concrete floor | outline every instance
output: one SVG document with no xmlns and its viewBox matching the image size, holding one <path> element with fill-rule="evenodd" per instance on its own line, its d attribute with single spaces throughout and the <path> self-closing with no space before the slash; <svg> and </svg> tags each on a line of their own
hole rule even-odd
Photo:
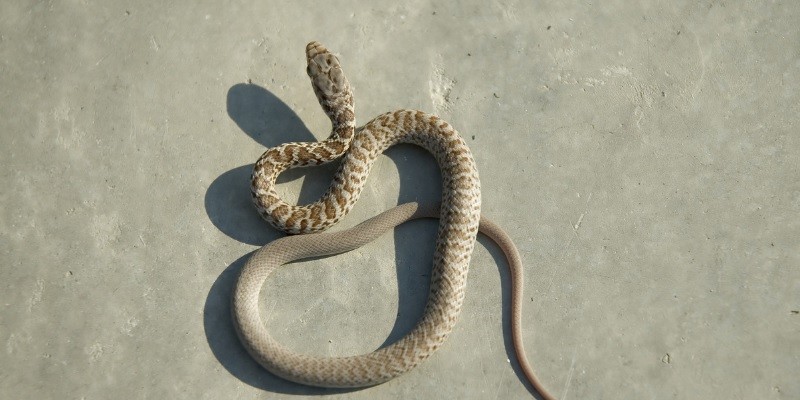
<svg viewBox="0 0 800 400">
<path fill-rule="evenodd" d="M 272 377 L 249 358 L 235 338 L 227 305 L 236 273 L 253 250 L 281 235 L 258 218 L 249 202 L 248 175 L 254 161 L 268 145 L 326 138 L 329 127 L 305 76 L 304 44 L 319 39 L 338 54 L 356 92 L 357 115 L 362 123 L 385 111 L 412 107 L 439 114 L 459 130 L 471 146 L 481 170 L 484 214 L 501 223 L 516 241 L 526 263 L 525 340 L 530 359 L 546 385 L 562 399 L 800 399 L 800 71 L 800 3 L 792 2 L 539 2 L 462 2 L 458 5 L 384 1 L 323 6 L 205 1 L 188 3 L 73 0 L 60 2 L 3 1 L 0 5 L 0 336 L 0 398 L 75 399 L 143 398 L 246 399 L 317 397 L 344 399 L 455 398 L 529 398 L 509 355 L 507 264 L 492 243 L 482 238 L 474 254 L 464 312 L 447 344 L 419 368 L 389 383 L 362 390 L 336 392 L 307 388 Z M 291 348 L 314 354 L 345 355 L 370 351 L 403 335 L 414 323 L 424 306 L 435 221 L 409 223 L 356 252 L 288 267 L 265 285 L 264 309 L 274 335 Z M 436 164 L 426 153 L 408 146 L 395 148 L 377 162 L 360 203 L 342 225 L 351 226 L 398 203 L 413 200 L 434 202 L 440 194 Z M 333 167 L 286 173 L 279 188 L 288 199 L 310 202 L 326 189 Z"/>
</svg>

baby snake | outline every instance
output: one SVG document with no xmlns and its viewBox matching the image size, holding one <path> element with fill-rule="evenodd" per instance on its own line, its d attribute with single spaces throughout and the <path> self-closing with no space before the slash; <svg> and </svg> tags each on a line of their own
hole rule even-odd
<svg viewBox="0 0 800 400">
<path fill-rule="evenodd" d="M 449 124 L 436 116 L 419 111 L 401 110 L 381 115 L 359 128 L 355 125 L 352 91 L 336 57 L 318 42 L 310 42 L 306 49 L 308 66 L 307 71 L 320 104 L 332 122 L 332 134 L 323 142 L 288 143 L 268 149 L 255 164 L 251 181 L 252 196 L 259 213 L 276 228 L 292 234 L 308 234 L 281 238 L 256 251 L 243 268 L 236 284 L 232 303 L 234 324 L 240 339 L 251 356 L 273 374 L 294 382 L 321 387 L 360 387 L 380 384 L 408 371 L 427 358 L 442 345 L 456 323 L 465 295 L 468 267 L 478 231 L 483 232 L 499 245 L 509 260 L 512 286 L 511 324 L 513 347 L 522 370 L 530 384 L 546 399 L 552 398 L 534 375 L 525 355 L 521 336 L 522 266 L 519 254 L 511 239 L 500 227 L 480 215 L 480 184 L 474 159 L 465 142 Z M 345 357 L 316 357 L 292 352 L 274 340 L 268 333 L 259 313 L 258 301 L 261 288 L 270 273 L 283 264 L 304 258 L 345 252 L 364 245 L 386 231 L 408 220 L 423 217 L 438 217 L 440 221 L 436 240 L 429 295 L 423 316 L 413 329 L 397 342 L 368 354 Z M 333 233 L 318 233 L 335 224 L 351 210 L 362 190 L 371 167 L 378 155 L 397 143 L 413 143 L 433 154 L 441 170 L 443 195 L 439 207 L 421 207 L 416 202 L 400 205 L 347 230 Z M 342 157 L 342 161 L 328 190 L 316 202 L 301 206 L 285 203 L 277 193 L 275 185 L 278 174 L 290 168 L 323 164 Z"/>
</svg>

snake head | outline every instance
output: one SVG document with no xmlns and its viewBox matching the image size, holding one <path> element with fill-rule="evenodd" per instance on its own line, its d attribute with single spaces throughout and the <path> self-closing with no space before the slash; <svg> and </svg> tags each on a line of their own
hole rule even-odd
<svg viewBox="0 0 800 400">
<path fill-rule="evenodd" d="M 317 96 L 324 108 L 327 108 L 325 104 L 341 101 L 341 99 L 352 98 L 351 93 L 350 85 L 342 70 L 338 59 L 326 48 L 321 44 L 315 41 L 309 43 L 306 48 L 307 62 L 307 72 L 312 81 L 312 85 Z"/>
</svg>

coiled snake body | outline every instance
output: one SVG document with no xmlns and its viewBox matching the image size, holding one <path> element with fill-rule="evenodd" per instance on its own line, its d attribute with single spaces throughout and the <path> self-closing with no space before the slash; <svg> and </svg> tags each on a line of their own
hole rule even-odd
<svg viewBox="0 0 800 400">
<path fill-rule="evenodd" d="M 443 194 L 440 207 L 422 207 L 415 203 L 401 205 L 345 231 L 284 237 L 263 247 L 248 260 L 236 284 L 232 306 L 237 333 L 250 354 L 263 366 L 276 375 L 295 382 L 321 387 L 361 387 L 383 383 L 415 367 L 441 346 L 455 325 L 464 300 L 468 267 L 479 228 L 499 244 L 509 259 L 512 271 L 512 336 L 516 355 L 526 376 L 536 390 L 548 398 L 526 361 L 520 333 L 522 273 L 519 255 L 510 238 L 498 227 L 480 216 L 480 184 L 474 159 L 465 142 L 449 124 L 438 117 L 419 111 L 401 110 L 380 115 L 359 129 L 355 125 L 352 91 L 336 57 L 318 42 L 310 42 L 306 49 L 309 76 L 320 104 L 333 123 L 330 138 L 321 142 L 288 143 L 267 150 L 255 164 L 251 182 L 253 199 L 260 214 L 275 227 L 289 233 L 309 233 L 320 232 L 335 224 L 349 212 L 358 198 L 375 159 L 390 146 L 400 143 L 412 143 L 424 148 L 433 154 L 441 170 Z M 429 296 L 422 318 L 412 330 L 397 342 L 368 354 L 346 357 L 325 358 L 294 353 L 278 343 L 269 335 L 259 314 L 258 299 L 263 282 L 274 269 L 293 260 L 348 251 L 366 244 L 385 231 L 407 220 L 422 217 L 440 218 L 435 248 Z M 275 183 L 278 175 L 289 168 L 327 163 L 341 157 L 342 161 L 327 192 L 317 202 L 302 206 L 287 204 L 276 194 Z"/>
</svg>

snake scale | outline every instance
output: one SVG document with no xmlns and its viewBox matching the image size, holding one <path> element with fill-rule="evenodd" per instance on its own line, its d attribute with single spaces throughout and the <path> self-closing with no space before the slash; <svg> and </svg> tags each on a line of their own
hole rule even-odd
<svg viewBox="0 0 800 400">
<path fill-rule="evenodd" d="M 277 229 L 293 234 L 307 234 L 281 238 L 256 251 L 243 268 L 235 286 L 232 302 L 234 324 L 245 349 L 267 370 L 287 380 L 319 387 L 363 387 L 383 383 L 408 371 L 426 359 L 442 345 L 455 325 L 463 305 L 469 263 L 479 230 L 496 242 L 509 260 L 512 284 L 512 339 L 516 356 L 528 381 L 546 400 L 551 398 L 534 375 L 524 353 L 521 337 L 522 266 L 518 251 L 509 237 L 499 226 L 481 217 L 480 181 L 474 159 L 467 145 L 452 126 L 437 116 L 414 110 L 401 110 L 383 114 L 361 127 L 356 127 L 352 91 L 337 58 L 318 42 L 311 42 L 306 47 L 307 71 L 320 104 L 332 122 L 332 134 L 322 142 L 287 143 L 266 150 L 256 163 L 251 178 L 251 189 L 254 202 L 261 216 Z M 429 293 L 423 316 L 413 329 L 397 342 L 367 354 L 344 357 L 317 357 L 294 353 L 274 340 L 269 334 L 258 311 L 259 294 L 265 280 L 279 266 L 298 259 L 345 252 L 366 244 L 384 232 L 408 220 L 423 217 L 439 218 Z M 347 230 L 333 233 L 318 233 L 337 223 L 352 209 L 362 190 L 375 159 L 388 148 L 399 143 L 413 143 L 432 153 L 441 169 L 442 197 L 440 206 L 424 207 L 414 202 L 400 205 Z M 341 163 L 328 190 L 317 201 L 307 205 L 291 205 L 282 200 L 276 191 L 276 179 L 280 173 L 290 168 L 323 164 L 340 158 Z"/>
</svg>

